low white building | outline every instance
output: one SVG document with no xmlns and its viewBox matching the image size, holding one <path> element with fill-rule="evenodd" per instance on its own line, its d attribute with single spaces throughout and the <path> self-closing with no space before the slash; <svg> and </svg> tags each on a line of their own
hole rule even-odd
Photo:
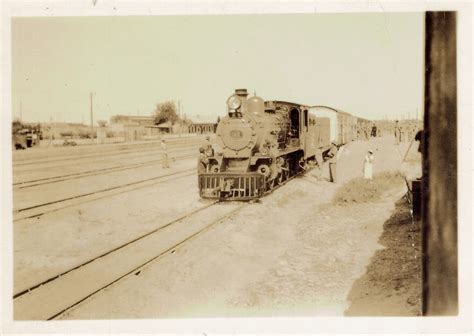
<svg viewBox="0 0 474 336">
<path fill-rule="evenodd" d="M 154 118 L 151 116 L 118 115 L 117 115 L 115 115 L 110 118 L 110 124 L 107 131 L 113 132 L 117 137 L 124 137 L 125 141 L 132 141 L 141 140 L 151 136 L 153 132 L 147 128 L 154 126 Z"/>
<path fill-rule="evenodd" d="M 206 133 L 215 133 L 217 126 L 217 116 L 203 115 L 197 115 L 189 118 L 192 122 L 192 124 L 188 126 L 188 129 L 189 133 L 203 134 Z"/>
</svg>

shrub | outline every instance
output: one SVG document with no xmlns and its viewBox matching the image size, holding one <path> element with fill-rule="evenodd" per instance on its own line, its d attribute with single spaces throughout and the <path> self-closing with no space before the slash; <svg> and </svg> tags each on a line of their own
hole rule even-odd
<svg viewBox="0 0 474 336">
<path fill-rule="evenodd" d="M 402 186 L 404 182 L 402 174 L 399 172 L 384 172 L 374 176 L 374 180 L 369 180 L 362 178 L 356 178 L 351 180 L 338 189 L 333 199 L 333 203 L 340 204 L 359 203 L 375 201 L 381 198 L 384 192 L 393 188 Z"/>
</svg>

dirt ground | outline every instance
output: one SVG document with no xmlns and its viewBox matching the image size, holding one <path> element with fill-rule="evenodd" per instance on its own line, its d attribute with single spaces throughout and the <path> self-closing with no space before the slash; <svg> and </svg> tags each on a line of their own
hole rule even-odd
<svg viewBox="0 0 474 336">
<path fill-rule="evenodd" d="M 294 180 L 257 203 L 249 204 L 240 212 L 218 224 L 175 251 L 146 266 L 136 275 L 131 275 L 77 306 L 59 318 L 65 319 L 168 318 L 210 317 L 305 316 L 379 315 L 417 315 L 419 310 L 419 269 L 416 265 L 419 255 L 419 233 L 414 225 L 408 224 L 406 208 L 402 198 L 406 190 L 403 183 L 386 190 L 382 198 L 369 203 L 335 204 L 332 199 L 337 189 L 352 178 L 361 176 L 363 158 L 368 148 L 376 150 L 375 173 L 398 170 L 414 170 L 399 163 L 408 145 L 394 146 L 390 139 L 374 139 L 369 142 L 353 142 L 342 151 L 338 165 L 339 184 L 318 180 L 318 172 L 314 170 L 303 177 Z M 369 310 L 375 306 L 385 309 Z"/>
<path fill-rule="evenodd" d="M 199 199 L 196 186 L 190 193 L 189 184 L 196 185 L 196 176 L 189 176 L 179 180 L 171 181 L 155 186 L 139 189 L 91 202 L 52 212 L 38 218 L 27 219 L 14 223 L 14 286 L 15 292 L 28 287 L 51 276 L 76 266 L 89 259 L 99 255 L 136 237 L 146 233 L 206 204 Z M 164 195 L 175 200 L 180 198 L 180 202 L 163 202 Z"/>
<path fill-rule="evenodd" d="M 417 316 L 421 314 L 421 222 L 413 221 L 406 201 L 404 197 L 396 202 L 396 208 L 392 215 L 384 224 L 384 230 L 379 241 L 385 248 L 378 251 L 373 256 L 365 274 L 354 283 L 348 298 L 351 302 L 351 306 L 346 311 L 346 315 L 351 316 Z"/>
</svg>

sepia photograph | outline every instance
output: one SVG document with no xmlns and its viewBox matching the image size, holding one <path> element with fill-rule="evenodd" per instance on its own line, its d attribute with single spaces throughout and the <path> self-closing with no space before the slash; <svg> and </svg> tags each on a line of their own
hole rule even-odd
<svg viewBox="0 0 474 336">
<path fill-rule="evenodd" d="M 302 3 L 293 10 L 271 3 L 254 3 L 255 7 L 226 2 L 186 5 L 178 2 L 132 5 L 127 2 L 97 1 L 39 2 L 31 13 L 25 4 L 3 3 L 2 44 L 7 61 L 2 66 L 2 168 L 2 242 L 2 275 L 9 283 L 2 286 L 2 325 L 8 320 L 9 330 L 36 332 L 41 326 L 68 333 L 62 322 L 78 322 L 86 331 L 91 322 L 129 321 L 131 333 L 135 322 L 230 320 L 338 318 L 332 324 L 359 323 L 362 318 L 389 318 L 421 325 L 429 316 L 457 320 L 457 331 L 472 333 L 472 262 L 470 182 L 471 68 L 471 4 L 456 3 L 430 8 L 422 2 L 410 10 L 362 8 L 318 11 L 315 3 Z"/>
</svg>

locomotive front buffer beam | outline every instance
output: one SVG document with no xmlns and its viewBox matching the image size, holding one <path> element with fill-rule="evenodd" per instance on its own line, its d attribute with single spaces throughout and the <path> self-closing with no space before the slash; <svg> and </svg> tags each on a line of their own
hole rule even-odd
<svg viewBox="0 0 474 336">
<path fill-rule="evenodd" d="M 265 176 L 259 173 L 208 173 L 199 175 L 199 184 L 200 196 L 203 198 L 212 199 L 216 199 L 224 201 L 237 200 L 242 201 L 256 199 L 260 198 L 265 193 Z"/>
</svg>

